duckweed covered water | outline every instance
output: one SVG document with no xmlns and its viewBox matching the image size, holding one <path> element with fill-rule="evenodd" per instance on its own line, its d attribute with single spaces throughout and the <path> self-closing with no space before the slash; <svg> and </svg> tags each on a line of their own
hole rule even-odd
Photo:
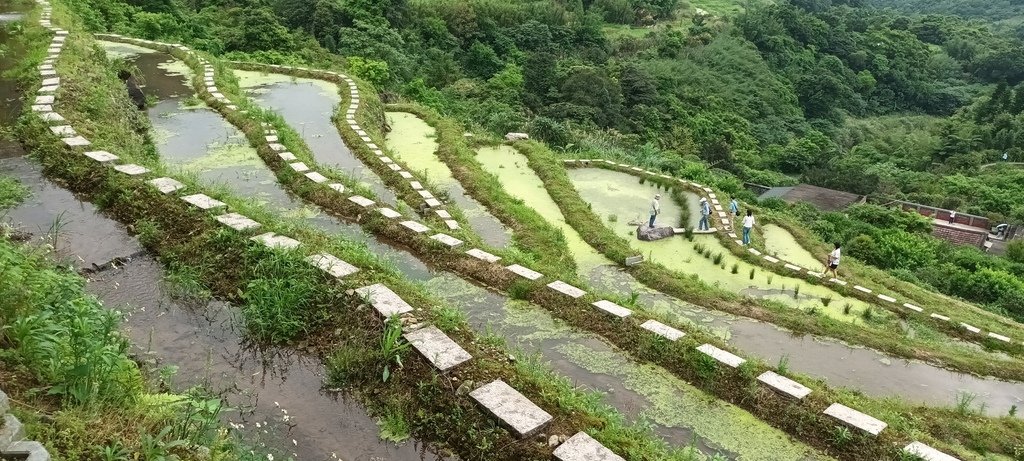
<svg viewBox="0 0 1024 461">
<path fill-rule="evenodd" d="M 478 202 L 467 194 L 460 182 L 456 180 L 447 165 L 438 158 L 436 152 L 438 148 L 435 128 L 413 114 L 402 112 L 387 112 L 386 117 L 391 130 L 386 137 L 386 143 L 389 150 L 422 178 L 444 190 L 448 196 L 463 212 L 472 228 L 488 245 L 501 248 L 507 246 L 510 240 L 510 233 L 497 218 L 492 215 Z"/>
<path fill-rule="evenodd" d="M 810 269 L 819 271 L 824 269 L 824 256 L 817 258 L 798 243 L 793 235 L 789 233 L 786 229 L 774 224 L 768 224 L 758 228 L 763 234 L 765 249 L 768 253 L 779 258 Z"/>
</svg>

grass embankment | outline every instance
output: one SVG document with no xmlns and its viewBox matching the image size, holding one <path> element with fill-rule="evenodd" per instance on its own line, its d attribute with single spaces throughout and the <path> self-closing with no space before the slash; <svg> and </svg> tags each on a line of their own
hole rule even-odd
<svg viewBox="0 0 1024 461">
<path fill-rule="evenodd" d="M 594 312 L 588 303 L 596 299 L 594 294 L 579 300 L 569 300 L 546 289 L 541 282 L 527 282 L 516 280 L 507 272 L 467 257 L 459 251 L 453 251 L 430 244 L 425 237 L 408 238 L 408 232 L 386 220 L 367 219 L 360 208 L 333 195 L 318 193 L 305 182 L 294 177 L 261 140 L 262 129 L 256 120 L 234 122 L 244 129 L 260 150 L 262 156 L 284 185 L 332 213 L 346 219 L 358 221 L 368 230 L 386 241 L 399 242 L 426 261 L 545 307 L 569 323 L 601 334 L 634 355 L 654 362 L 719 397 L 747 408 L 760 417 L 810 443 L 845 459 L 874 459 L 899 457 L 896 451 L 897 440 L 924 439 L 950 451 L 963 452 L 963 448 L 956 448 L 957 440 L 981 451 L 1006 451 L 1010 447 L 997 440 L 1015 430 L 1017 422 L 1011 419 L 990 419 L 975 415 L 967 418 L 952 431 L 947 424 L 948 411 L 911 407 L 894 402 L 868 399 L 851 392 L 831 390 L 819 382 L 805 379 L 817 392 L 802 405 L 793 405 L 755 383 L 754 378 L 767 367 L 753 361 L 738 371 L 723 369 L 693 348 L 698 344 L 716 341 L 697 332 L 676 343 L 663 342 L 637 328 L 642 319 L 615 321 Z M 878 441 L 840 430 L 819 412 L 833 400 L 839 400 L 888 421 L 899 421 Z M 291 151 L 302 150 L 301 139 L 294 137 L 281 140 Z M 925 432 L 941 433 L 946 443 L 934 442 Z M 963 434 L 955 439 L 944 435 L 953 433 Z M 988 438 L 992 433 L 1001 434 L 996 438 Z M 901 423 L 912 419 L 917 422 L 909 424 Z M 259 112 L 249 110 L 250 116 Z"/>
<path fill-rule="evenodd" d="M 734 293 L 712 287 L 689 275 L 676 273 L 658 264 L 646 263 L 627 268 L 636 279 L 652 288 L 703 306 L 774 323 L 800 333 L 810 333 L 836 338 L 877 349 L 896 356 L 923 360 L 966 372 L 1017 380 L 1024 379 L 1024 361 L 1017 359 L 996 362 L 950 345 L 947 341 L 912 339 L 904 335 L 897 318 L 879 319 L 860 328 L 826 316 L 813 314 L 777 303 L 742 298 Z M 539 142 L 516 142 L 515 147 L 528 158 L 532 169 L 537 173 L 554 201 L 558 204 L 566 219 L 590 245 L 610 259 L 620 261 L 637 253 L 626 240 L 607 227 L 579 195 L 568 176 L 561 160 Z M 676 188 L 675 182 L 656 177 L 647 177 L 652 181 L 658 181 L 667 187 Z M 751 256 L 740 249 L 737 256 Z M 920 324 L 921 329 L 930 327 Z"/>
<path fill-rule="evenodd" d="M 532 359 L 508 362 L 509 351 L 492 338 L 473 335 L 459 312 L 441 305 L 360 244 L 330 237 L 294 221 L 280 220 L 261 207 L 221 191 L 204 190 L 195 179 L 174 174 L 192 193 L 202 191 L 229 204 L 233 209 L 263 223 L 262 231 L 272 231 L 298 238 L 304 245 L 296 252 L 274 252 L 248 240 L 247 236 L 226 228 L 174 196 L 164 196 L 140 180 L 120 174 L 64 147 L 34 115 L 25 115 L 19 127 L 19 136 L 43 164 L 46 174 L 86 198 L 139 234 L 140 241 L 175 272 L 179 280 L 188 280 L 227 301 L 241 305 L 248 332 L 258 340 L 285 343 L 301 340 L 314 346 L 329 364 L 330 386 L 346 388 L 393 429 L 403 427 L 421 439 L 456 452 L 464 459 L 549 459 L 551 447 L 534 439 L 518 441 L 462 392 L 471 386 L 502 378 L 555 417 L 547 433 L 569 435 L 584 429 L 615 451 L 633 459 L 688 459 L 682 451 L 673 451 L 643 428 L 627 424 L 619 414 L 601 404 L 598 394 L 577 392 L 568 380 L 556 376 Z M 71 15 L 57 14 L 58 22 L 73 31 L 56 66 L 62 79 L 56 109 L 97 149 L 102 149 L 155 170 L 151 177 L 169 172 L 153 155 L 154 150 L 145 133 L 148 123 L 137 115 L 99 46 L 78 32 L 81 25 Z M 382 341 L 395 327 L 387 325 L 358 297 L 349 295 L 348 290 L 371 283 L 385 283 L 417 309 L 416 316 L 437 325 L 475 357 L 444 376 L 438 373 L 417 353 L 396 351 L 397 342 Z M 303 257 L 325 250 L 363 269 L 340 282 L 310 266 Z M 27 87 L 39 84 L 34 72 L 25 76 Z M 389 365 L 393 373 L 382 383 L 382 371 Z M 395 368 L 396 356 L 404 356 L 401 370 Z M 55 3 L 55 11 L 63 13 L 63 3 Z M 27 68 L 33 69 L 40 59 L 36 57 Z"/>
<path fill-rule="evenodd" d="M 224 110 L 230 120 L 245 131 L 264 159 L 283 184 L 304 198 L 343 218 L 361 223 L 363 227 L 386 241 L 399 242 L 426 261 L 547 308 L 571 324 L 596 332 L 638 357 L 652 361 L 719 397 L 748 409 L 763 419 L 809 443 L 844 459 L 874 459 L 899 457 L 897 446 L 911 439 L 921 439 L 950 451 L 964 453 L 955 443 L 962 442 L 975 450 L 1004 452 L 1010 449 L 1002 435 L 1013 434 L 1014 420 L 991 419 L 978 416 L 960 417 L 961 424 L 951 431 L 947 422 L 949 411 L 906 406 L 896 402 L 867 399 L 853 392 L 829 389 L 819 382 L 805 379 L 817 391 L 801 405 L 795 405 L 758 385 L 754 378 L 767 368 L 762 363 L 750 362 L 738 371 L 724 369 L 694 349 L 696 345 L 716 340 L 696 332 L 675 344 L 661 341 L 637 327 L 642 320 L 639 315 L 628 321 L 615 321 L 595 312 L 588 304 L 598 298 L 593 294 L 579 300 L 569 300 L 545 288 L 542 282 L 526 282 L 517 280 L 506 271 L 465 256 L 461 251 L 441 247 L 423 236 L 409 237 L 409 231 L 328 192 L 292 172 L 262 141 L 263 130 L 259 118 L 267 115 L 251 107 L 244 97 L 235 94 L 234 100 L 249 114 Z M 837 428 L 834 422 L 819 413 L 830 403 L 837 400 L 888 421 L 898 421 L 879 439 L 872 439 Z M 299 136 L 283 136 L 280 140 L 293 152 L 305 149 Z M 231 93 L 230 83 L 217 82 L 223 93 Z M 944 444 L 929 437 L 928 432 L 943 434 Z M 219 106 L 208 94 L 203 94 L 209 103 Z M 962 434 L 955 438 L 944 437 L 947 434 Z M 998 439 L 989 438 L 989 434 L 999 434 Z M 916 423 L 903 424 L 912 417 Z M 279 127 L 279 133 L 286 132 L 286 127 Z"/>
</svg>

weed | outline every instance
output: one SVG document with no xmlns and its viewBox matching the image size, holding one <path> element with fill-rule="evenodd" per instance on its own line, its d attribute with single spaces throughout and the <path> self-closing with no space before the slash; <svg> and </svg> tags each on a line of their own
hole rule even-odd
<svg viewBox="0 0 1024 461">
<path fill-rule="evenodd" d="M 734 274 L 738 274 L 739 268 L 739 267 L 738 263 L 734 263 L 731 268 L 731 273 Z"/>
<path fill-rule="evenodd" d="M 340 388 L 349 386 L 357 380 L 367 364 L 368 358 L 365 352 L 354 346 L 344 343 L 339 345 L 335 351 L 331 354 L 327 360 L 327 382 L 333 387 Z"/>
<path fill-rule="evenodd" d="M 525 300 L 529 299 L 529 296 L 533 289 L 533 285 L 525 280 L 518 280 L 509 286 L 508 290 L 508 294 L 510 298 L 518 300 Z"/>
<path fill-rule="evenodd" d="M 722 261 L 724 257 L 724 255 L 720 252 L 714 256 L 713 261 L 714 264 L 717 265 L 721 264 Z"/>
<path fill-rule="evenodd" d="M 396 317 L 392 317 L 387 322 L 384 333 L 380 342 L 380 353 L 383 366 L 382 377 L 382 381 L 386 383 L 392 374 L 391 367 L 393 363 L 398 369 L 402 367 L 401 355 L 411 346 L 401 339 L 402 330 L 400 320 Z"/>
<path fill-rule="evenodd" d="M 467 316 L 464 311 L 453 307 L 449 305 L 444 305 L 436 308 L 433 318 L 434 324 L 439 328 L 443 330 L 454 330 L 466 324 L 467 320 Z"/>
<path fill-rule="evenodd" d="M 280 253 L 259 249 L 266 257 L 258 258 L 254 272 L 255 277 L 249 281 L 247 288 L 243 293 L 246 327 L 256 336 L 277 343 L 288 341 L 305 331 L 311 326 L 307 319 L 314 307 L 313 300 L 316 295 L 312 277 L 306 277 L 310 268 L 298 255 Z"/>
<path fill-rule="evenodd" d="M 800 290 L 801 288 L 799 284 L 798 284 L 794 286 L 794 289 L 793 298 L 796 299 L 799 297 Z"/>
<path fill-rule="evenodd" d="M 401 412 L 395 411 L 391 411 L 386 414 L 376 422 L 379 428 L 379 437 L 383 440 L 395 443 L 399 443 L 408 439 L 411 435 L 411 429 L 409 423 Z"/>
<path fill-rule="evenodd" d="M 688 227 L 684 229 L 684 234 L 683 234 L 687 241 L 693 241 L 693 235 L 694 237 L 693 229 L 689 227 Z"/>
<path fill-rule="evenodd" d="M 844 316 L 845 315 L 851 315 L 852 310 L 853 306 L 849 303 L 845 303 L 843 309 Z"/>
<path fill-rule="evenodd" d="M 609 223 L 617 223 L 618 221 L 618 216 L 614 214 L 609 214 L 607 219 Z"/>
<path fill-rule="evenodd" d="M 784 375 L 789 373 L 789 358 L 788 354 L 783 354 L 779 359 L 777 366 L 777 372 Z"/>
<path fill-rule="evenodd" d="M 749 274 L 749 279 L 752 280 L 755 278 L 756 269 L 752 268 L 751 267 Z"/>
<path fill-rule="evenodd" d="M 773 280 L 773 275 L 771 274 L 770 273 L 767 277 L 767 284 L 770 285 L 772 284 Z"/>
<path fill-rule="evenodd" d="M 954 409 L 958 414 L 966 416 L 971 414 L 975 411 L 972 408 L 974 402 L 977 398 L 978 395 L 970 392 L 962 391 L 956 394 L 955 399 Z"/>
<path fill-rule="evenodd" d="M 1017 405 L 1011 405 L 1008 414 L 1011 417 L 1015 417 L 1018 411 L 1018 409 Z"/>
<path fill-rule="evenodd" d="M 625 301 L 626 305 L 633 307 L 637 306 L 638 301 L 640 296 L 639 292 L 635 290 L 631 290 L 629 294 L 628 299 Z"/>
<path fill-rule="evenodd" d="M 851 431 L 847 427 L 841 426 L 835 426 L 832 431 L 831 438 L 833 445 L 840 447 L 844 446 L 852 442 L 854 437 Z"/>
<path fill-rule="evenodd" d="M 861 313 L 861 317 L 866 321 L 871 321 L 875 318 L 875 313 L 872 307 L 870 306 L 866 306 L 864 310 Z"/>
<path fill-rule="evenodd" d="M 819 307 L 815 305 L 808 308 L 806 312 L 811 315 L 817 315 L 820 311 Z"/>
<path fill-rule="evenodd" d="M 832 301 L 833 300 L 831 296 L 827 296 L 825 297 L 821 297 L 821 302 L 823 306 L 828 307 Z"/>
<path fill-rule="evenodd" d="M 706 247 L 704 244 L 698 243 L 694 243 L 693 247 L 696 253 L 700 254 L 704 254 Z"/>
<path fill-rule="evenodd" d="M 697 353 L 696 358 L 696 372 L 699 377 L 705 381 L 710 380 L 716 376 L 718 369 L 718 363 L 711 357 L 702 353 Z"/>
<path fill-rule="evenodd" d="M 703 256 L 707 259 L 711 259 L 712 255 L 712 251 L 709 249 L 705 249 L 703 253 Z"/>
</svg>

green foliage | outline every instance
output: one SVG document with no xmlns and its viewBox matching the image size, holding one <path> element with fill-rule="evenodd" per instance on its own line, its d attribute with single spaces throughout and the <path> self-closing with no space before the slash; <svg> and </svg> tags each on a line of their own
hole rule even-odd
<svg viewBox="0 0 1024 461">
<path fill-rule="evenodd" d="M 8 177 L 0 176 L 0 210 L 13 207 L 22 201 L 28 195 L 28 190 L 15 179 Z"/>
<path fill-rule="evenodd" d="M 390 71 L 387 63 L 383 61 L 369 59 L 358 56 L 351 56 L 346 58 L 347 65 L 352 74 L 371 83 L 380 88 L 384 87 L 391 79 Z"/>
<path fill-rule="evenodd" d="M 1024 264 L 1024 239 L 1017 239 L 1007 243 L 1006 256 L 1009 260 L 1019 264 Z"/>
<path fill-rule="evenodd" d="M 274 252 L 260 248 L 253 251 L 266 256 L 257 259 L 253 269 L 253 276 L 242 295 L 245 302 L 243 306 L 247 328 L 252 335 L 274 343 L 288 341 L 312 327 L 310 320 L 315 308 L 315 287 L 312 281 L 316 278 L 307 276 L 310 272 L 309 266 L 298 254 Z"/>
<path fill-rule="evenodd" d="M 387 382 L 392 374 L 392 366 L 402 369 L 402 355 L 410 347 L 409 343 L 403 341 L 401 337 L 402 333 L 401 321 L 397 318 L 389 318 L 386 324 L 384 332 L 381 338 L 379 351 L 381 363 L 378 365 L 382 367 L 382 381 Z"/>
</svg>

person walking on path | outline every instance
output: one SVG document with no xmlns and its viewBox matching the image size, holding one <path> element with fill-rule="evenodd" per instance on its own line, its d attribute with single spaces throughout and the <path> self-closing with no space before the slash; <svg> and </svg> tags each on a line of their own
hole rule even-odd
<svg viewBox="0 0 1024 461">
<path fill-rule="evenodd" d="M 742 241 L 744 246 L 750 246 L 750 234 L 752 229 L 755 224 L 755 219 L 753 215 L 751 210 L 748 210 L 745 217 L 743 218 L 742 227 L 743 225 L 742 234 Z"/>
<path fill-rule="evenodd" d="M 730 210 L 734 218 L 738 217 L 739 209 L 738 203 L 736 199 L 734 198 L 733 198 L 730 203 Z"/>
<path fill-rule="evenodd" d="M 701 208 L 700 213 L 701 217 L 698 226 L 698 230 L 706 231 L 710 229 L 709 222 L 709 218 L 711 211 L 710 205 L 708 203 L 706 198 L 702 197 L 700 200 L 700 206 Z"/>
<path fill-rule="evenodd" d="M 827 259 L 827 264 L 826 273 L 831 272 L 833 278 L 838 278 L 837 268 L 838 269 L 841 257 L 841 245 L 838 241 L 834 245 L 834 249 L 829 255 Z"/>
<path fill-rule="evenodd" d="M 951 224 L 955 223 L 957 213 L 955 212 L 957 211 L 951 211 L 949 217 L 949 223 Z"/>
<path fill-rule="evenodd" d="M 653 228 L 655 223 L 656 218 L 660 213 L 660 194 L 656 194 L 651 204 L 649 226 L 651 228 Z"/>
</svg>

